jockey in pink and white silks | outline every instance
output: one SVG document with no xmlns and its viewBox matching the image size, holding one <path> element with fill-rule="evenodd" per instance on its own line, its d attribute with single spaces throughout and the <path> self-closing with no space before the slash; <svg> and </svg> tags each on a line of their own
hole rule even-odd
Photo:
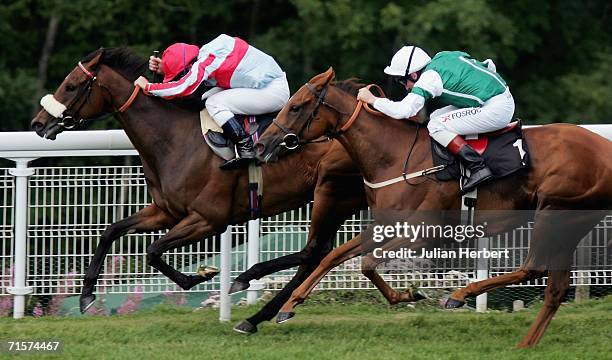
<svg viewBox="0 0 612 360">
<path fill-rule="evenodd" d="M 165 50 L 161 58 L 151 57 L 148 65 L 152 71 L 164 74 L 164 81 L 160 83 L 150 83 L 143 77 L 136 80 L 135 85 L 141 86 L 147 94 L 168 99 L 192 95 L 201 84 L 215 87 L 203 95 L 206 107 L 212 118 L 223 130 L 225 135 L 236 144 L 238 157 L 220 166 L 225 169 L 239 167 L 246 160 L 255 158 L 252 140 L 236 119 L 234 115 L 258 115 L 279 111 L 289 99 L 290 92 L 285 73 L 273 58 L 239 38 L 222 34 L 202 47 L 181 43 L 173 44 Z"/>
<path fill-rule="evenodd" d="M 492 178 L 492 174 L 481 155 L 472 148 L 460 135 L 469 135 L 495 131 L 505 127 L 512 119 L 515 108 L 514 100 L 506 83 L 496 71 L 496 67 L 490 59 L 481 62 L 474 59 L 467 53 L 458 51 L 445 51 L 438 53 L 432 58 L 421 48 L 414 46 L 405 46 L 393 56 L 390 65 L 383 69 L 385 73 L 396 78 L 410 93 L 401 101 L 393 101 L 383 98 L 378 98 L 365 88 L 360 90 L 358 99 L 373 105 L 376 109 L 393 118 L 406 119 L 417 114 L 428 100 L 435 98 L 444 106 L 431 113 L 428 127 L 431 137 L 461 159 L 471 174 L 461 185 L 461 189 L 464 193 L 472 190 L 482 183 Z"/>
</svg>

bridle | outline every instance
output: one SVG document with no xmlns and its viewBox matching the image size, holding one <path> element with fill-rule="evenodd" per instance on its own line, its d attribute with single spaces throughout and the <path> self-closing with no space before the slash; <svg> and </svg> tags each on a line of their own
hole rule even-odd
<svg viewBox="0 0 612 360">
<path fill-rule="evenodd" d="M 370 113 L 381 117 L 383 114 L 373 109 L 365 102 L 358 100 L 355 108 L 351 114 L 344 112 L 333 105 L 325 101 L 329 85 L 329 83 L 318 92 L 312 84 L 306 82 L 305 86 L 316 98 L 316 103 L 309 117 L 299 131 L 296 133 L 291 129 L 285 127 L 273 119 L 273 124 L 279 128 L 284 134 L 283 141 L 278 145 L 284 147 L 289 150 L 294 150 L 304 144 L 325 142 L 338 137 L 349 129 L 353 125 L 363 107 Z M 301 140 L 300 136 L 304 131 L 309 129 L 312 122 L 317 116 L 321 106 L 325 106 L 344 116 L 349 116 L 348 120 L 339 128 L 341 120 L 338 120 L 333 130 L 329 131 L 324 137 L 312 140 Z M 366 86 L 367 89 L 374 88 L 384 97 L 384 91 L 377 85 L 371 84 Z"/>
<path fill-rule="evenodd" d="M 58 118 L 59 120 L 57 126 L 63 129 L 69 130 L 82 125 L 87 121 L 94 120 L 124 112 L 131 106 L 141 89 L 139 86 L 135 86 L 133 92 L 124 104 L 114 111 L 110 113 L 104 113 L 95 118 L 87 119 L 80 117 L 80 112 L 83 107 L 89 100 L 94 84 L 96 84 L 110 95 L 112 95 L 109 88 L 105 86 L 97 80 L 97 75 L 88 69 L 79 61 L 78 63 L 78 67 L 88 78 L 85 86 L 81 86 L 77 94 L 67 106 L 66 104 L 66 108 Z M 75 111 L 74 108 L 80 102 L 78 106 Z"/>
</svg>

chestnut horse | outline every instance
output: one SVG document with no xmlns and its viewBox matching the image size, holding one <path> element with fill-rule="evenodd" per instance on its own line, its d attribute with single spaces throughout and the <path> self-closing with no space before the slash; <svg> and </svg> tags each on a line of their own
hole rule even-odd
<svg viewBox="0 0 612 360">
<path fill-rule="evenodd" d="M 76 119 L 91 119 L 111 112 L 117 117 L 140 156 L 148 189 L 153 199 L 152 203 L 138 212 L 109 226 L 102 235 L 84 279 L 80 307 L 83 312 L 95 302 L 94 289 L 106 256 L 114 241 L 123 235 L 169 229 L 168 233 L 155 241 L 147 249 L 147 262 L 183 288 L 188 289 L 215 276 L 186 275 L 169 266 L 160 256 L 166 251 L 191 244 L 224 231 L 228 225 L 249 221 L 248 174 L 246 169 L 227 171 L 218 169 L 222 162 L 203 141 L 197 112 L 189 111 L 164 100 L 139 94 L 131 83 L 146 71 L 147 62 L 122 48 L 98 50 L 85 57 L 68 75 L 53 95 L 55 100 L 48 106 L 55 116 L 42 109 L 30 124 L 38 135 L 53 140 L 61 132 L 77 123 Z M 253 333 L 260 322 L 272 319 L 291 293 L 307 276 L 331 249 L 335 234 L 342 223 L 366 204 L 360 174 L 343 147 L 335 141 L 310 145 L 277 164 L 263 166 L 265 204 L 262 216 L 269 216 L 302 206 L 314 199 L 312 222 L 307 244 L 302 251 L 256 265 L 237 277 L 231 288 L 232 292 L 248 289 L 250 280 L 296 266 L 300 266 L 294 278 L 258 313 L 237 325 L 236 331 Z M 389 302 L 414 300 L 411 294 L 387 291 Z M 67 107 L 61 114 L 52 109 L 63 104 Z"/>
<path fill-rule="evenodd" d="M 479 187 L 477 210 L 532 210 L 535 222 L 529 253 L 524 263 L 518 271 L 474 283 L 453 293 L 444 306 L 451 308 L 462 306 L 467 298 L 497 288 L 548 275 L 545 303 L 528 333 L 518 346 L 525 347 L 537 344 L 560 304 L 569 285 L 571 256 L 580 239 L 612 208 L 612 143 L 603 137 L 574 125 L 557 124 L 525 129 L 524 135 L 529 147 L 532 166 L 528 169 Z M 334 72 L 332 68 L 314 77 L 294 94 L 276 118 L 275 125 L 268 128 L 257 144 L 258 157 L 263 160 L 274 158 L 289 137 L 294 142 L 306 143 L 325 134 L 338 139 L 346 149 L 366 180 L 372 183 L 394 178 L 404 173 L 433 167 L 429 135 L 424 131 L 418 132 L 419 124 L 407 121 L 402 121 L 364 111 L 359 112 L 354 92 L 347 92 L 333 82 Z M 375 210 L 396 210 L 407 209 L 425 211 L 460 209 L 459 187 L 457 182 L 436 182 L 425 178 L 421 183 L 408 185 L 404 181 L 376 189 L 366 188 L 368 205 Z M 375 266 L 384 260 L 374 258 L 370 251 L 376 246 L 362 234 L 330 252 L 306 281 L 295 290 L 277 317 L 277 322 L 283 322 L 294 316 L 294 307 L 303 301 L 328 271 L 340 263 L 363 253 L 369 253 L 364 259 L 364 272 L 374 272 Z M 549 212 L 553 210 L 586 210 L 570 221 L 560 222 L 550 221 Z M 498 233 L 515 225 L 516 219 L 509 218 L 489 225 L 488 233 Z M 398 248 L 405 240 L 397 237 L 384 245 L 386 249 Z M 409 169 L 405 169 L 407 152 L 412 143 Z M 414 248 L 428 245 L 421 239 L 409 246 Z"/>
</svg>

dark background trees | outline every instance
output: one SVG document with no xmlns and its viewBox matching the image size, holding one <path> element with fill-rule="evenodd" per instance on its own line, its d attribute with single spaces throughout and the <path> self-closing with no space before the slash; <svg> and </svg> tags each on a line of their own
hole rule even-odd
<svg viewBox="0 0 612 360">
<path fill-rule="evenodd" d="M 126 45 L 144 57 L 176 41 L 190 42 L 201 45 L 221 32 L 241 37 L 275 57 L 287 73 L 293 91 L 316 73 L 333 65 L 339 78 L 359 77 L 365 82 L 379 82 L 394 98 L 402 94 L 381 72 L 394 52 L 405 42 L 418 43 L 432 54 L 438 51 L 461 49 L 480 59 L 492 58 L 510 86 L 517 102 L 516 115 L 531 123 L 563 122 L 592 123 L 612 121 L 612 88 L 610 78 L 612 70 L 612 3 L 606 0 L 596 1 L 557 0 L 536 2 L 528 0 L 503 1 L 483 0 L 401 0 L 391 1 L 369 0 L 251 0 L 216 1 L 190 0 L 81 0 L 13 0 L 0 4 L 0 131 L 26 130 L 42 94 L 53 90 L 81 57 L 98 48 Z M 94 125 L 98 128 L 114 128 L 119 124 L 109 120 Z"/>
</svg>

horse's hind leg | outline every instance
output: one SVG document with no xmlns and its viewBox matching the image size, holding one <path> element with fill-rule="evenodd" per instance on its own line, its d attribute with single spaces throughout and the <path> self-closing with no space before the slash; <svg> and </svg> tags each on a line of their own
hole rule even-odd
<svg viewBox="0 0 612 360">
<path fill-rule="evenodd" d="M 211 276 L 191 275 L 186 275 L 178 271 L 166 263 L 161 259 L 161 255 L 166 251 L 191 244 L 201 240 L 206 237 L 212 235 L 215 230 L 212 225 L 198 214 L 192 213 L 178 223 L 165 235 L 151 244 L 147 249 L 147 258 L 148 264 L 161 272 L 173 281 L 183 289 L 187 290 L 200 283 L 212 279 L 216 273 Z"/>
<path fill-rule="evenodd" d="M 412 289 L 408 289 L 402 292 L 394 289 L 383 279 L 375 269 L 370 268 L 368 269 L 362 269 L 362 274 L 370 280 L 392 306 L 393 305 L 403 302 L 413 302 L 424 299 L 427 297 L 420 291 L 415 291 Z"/>
<path fill-rule="evenodd" d="M 376 267 L 387 260 L 383 258 L 376 258 L 371 252 L 369 254 L 363 257 L 361 265 L 363 275 L 369 279 L 381 293 L 390 304 L 393 305 L 402 302 L 413 302 L 427 298 L 420 290 L 408 289 L 405 291 L 399 291 L 392 288 L 380 275 L 376 270 Z M 393 250 L 401 247 L 408 242 L 404 239 L 395 239 L 381 248 L 384 250 Z M 425 245 L 424 240 L 419 240 L 418 242 L 410 243 L 410 248 L 413 249 L 419 248 Z"/>
<path fill-rule="evenodd" d="M 570 275 L 570 271 L 564 270 L 549 271 L 548 283 L 545 292 L 545 299 L 544 304 L 524 339 L 517 345 L 520 348 L 524 348 L 536 345 L 540 340 L 553 317 L 560 305 L 569 287 Z"/>
<path fill-rule="evenodd" d="M 476 282 L 454 292 L 448 299 L 444 305 L 445 308 L 456 308 L 464 305 L 466 298 L 476 296 L 495 289 L 543 277 L 547 270 L 565 270 L 569 268 L 568 260 L 579 242 L 607 213 L 606 211 L 578 211 L 545 209 L 540 211 L 536 214 L 532 240 L 527 258 L 519 270 L 484 280 Z"/>
<path fill-rule="evenodd" d="M 495 289 L 504 287 L 543 277 L 547 273 L 543 270 L 534 270 L 522 268 L 510 273 L 497 276 L 484 280 L 472 283 L 452 293 L 444 304 L 444 308 L 448 309 L 452 309 L 464 306 L 466 298 L 477 296 L 481 294 Z"/>
<path fill-rule="evenodd" d="M 445 303 L 444 308 L 456 308 L 465 305 L 465 298 L 478 295 L 493 289 L 519 283 L 544 276 L 545 270 L 520 269 L 520 270 L 473 283 L 465 287 L 454 292 Z M 362 274 L 370 279 L 391 305 L 401 302 L 406 302 L 417 301 L 426 297 L 419 292 L 400 292 L 389 286 L 375 270 L 376 266 L 381 263 L 385 259 L 376 259 L 370 254 L 362 259 Z M 390 250 L 397 249 L 402 243 L 389 243 L 382 248 L 385 250 Z M 411 244 L 410 249 L 420 248 L 426 245 L 416 242 Z"/>
<path fill-rule="evenodd" d="M 93 294 L 104 260 L 114 241 L 127 233 L 139 233 L 149 231 L 153 231 L 170 228 L 176 221 L 153 203 L 138 212 L 128 217 L 110 225 L 104 232 L 97 247 L 93 258 L 88 268 L 83 281 L 83 286 L 80 298 L 80 310 L 83 314 L 94 302 L 96 297 Z"/>
<path fill-rule="evenodd" d="M 533 238 L 529 248 L 533 255 L 531 264 L 526 264 L 527 267 L 545 266 L 549 273 L 548 283 L 545 293 L 545 302 L 526 336 L 517 346 L 522 348 L 537 345 L 561 303 L 569 286 L 572 255 L 579 242 L 608 212 L 604 211 L 576 211 L 542 210 L 536 215 Z"/>
</svg>

